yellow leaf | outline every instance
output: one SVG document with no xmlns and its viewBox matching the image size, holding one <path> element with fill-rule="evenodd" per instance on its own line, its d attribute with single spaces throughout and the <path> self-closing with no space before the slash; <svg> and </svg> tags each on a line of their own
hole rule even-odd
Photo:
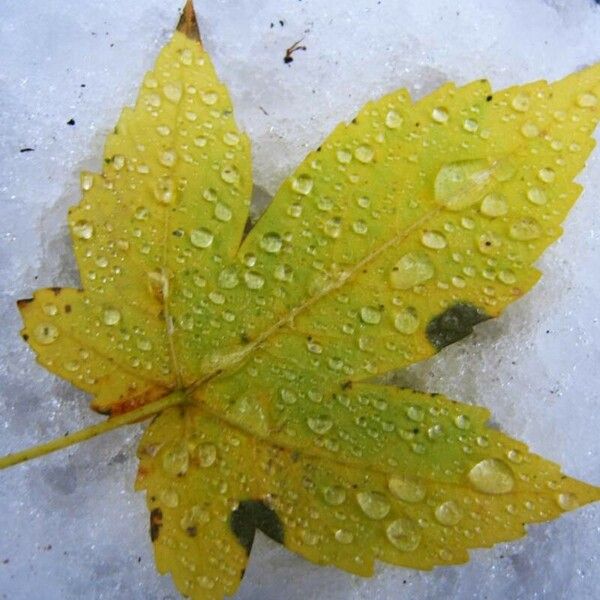
<svg viewBox="0 0 600 600">
<path fill-rule="evenodd" d="M 84 289 L 44 289 L 20 304 L 25 336 L 43 366 L 94 396 L 92 407 L 117 419 L 146 417 L 154 402 L 159 412 L 141 443 L 137 488 L 147 490 L 152 536 L 160 572 L 171 572 L 180 592 L 197 599 L 220 598 L 238 589 L 256 528 L 310 560 L 369 576 L 375 560 L 422 569 L 467 561 L 467 550 L 522 536 L 526 524 L 547 520 L 600 497 L 598 488 L 563 476 L 557 466 L 527 451 L 525 446 L 486 426 L 487 411 L 433 395 L 366 383 L 374 376 L 421 361 L 468 334 L 477 323 L 496 316 L 533 286 L 539 276 L 533 262 L 561 233 L 560 224 L 581 190 L 573 181 L 594 145 L 591 135 L 600 115 L 600 64 L 553 84 L 538 82 L 493 93 L 485 80 L 459 88 L 449 84 L 415 103 L 403 89 L 366 105 L 351 123 L 339 125 L 282 186 L 267 211 L 243 241 L 252 185 L 249 140 L 236 126 L 230 99 L 202 46 L 189 2 L 179 27 L 146 77 L 134 109 L 125 109 L 106 145 L 103 172 L 82 174 L 82 202 L 71 210 L 68 219 Z"/>
</svg>

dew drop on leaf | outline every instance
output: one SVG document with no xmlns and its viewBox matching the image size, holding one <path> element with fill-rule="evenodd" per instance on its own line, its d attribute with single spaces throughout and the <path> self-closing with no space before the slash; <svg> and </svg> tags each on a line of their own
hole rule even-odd
<svg viewBox="0 0 600 600">
<path fill-rule="evenodd" d="M 395 547 L 404 552 L 414 551 L 419 545 L 421 538 L 421 533 L 415 523 L 408 518 L 403 517 L 391 522 L 386 529 L 386 535 L 388 539 Z"/>
<path fill-rule="evenodd" d="M 54 342 L 58 338 L 59 334 L 57 327 L 50 324 L 42 323 L 37 325 L 33 331 L 35 340 L 40 344 L 44 345 L 48 345 Z"/>
<path fill-rule="evenodd" d="M 434 273 L 434 268 L 430 259 L 424 254 L 411 252 L 404 255 L 395 265 L 391 271 L 390 276 L 391 286 L 395 289 L 406 290 L 425 282 L 433 277 Z"/>
<path fill-rule="evenodd" d="M 437 506 L 434 513 L 437 520 L 442 524 L 448 526 L 456 525 L 462 519 L 462 513 L 456 504 L 453 500 L 449 500 Z"/>
<path fill-rule="evenodd" d="M 364 514 L 371 519 L 378 520 L 385 518 L 391 509 L 391 504 L 384 495 L 378 492 L 360 492 L 356 494 L 356 498 L 359 505 Z"/>
<path fill-rule="evenodd" d="M 417 503 L 423 500 L 426 494 L 425 489 L 418 483 L 408 478 L 397 475 L 392 475 L 389 479 L 388 486 L 392 494 L 397 498 L 403 501 L 411 503 Z"/>
<path fill-rule="evenodd" d="M 490 458 L 481 461 L 471 468 L 468 474 L 468 478 L 476 490 L 489 494 L 502 494 L 510 492 L 514 486 L 514 477 L 511 470 L 505 463 L 498 459 Z"/>
</svg>

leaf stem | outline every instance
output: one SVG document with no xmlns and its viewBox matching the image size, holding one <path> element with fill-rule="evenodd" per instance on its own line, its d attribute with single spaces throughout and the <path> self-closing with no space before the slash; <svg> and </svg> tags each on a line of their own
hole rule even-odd
<svg viewBox="0 0 600 600">
<path fill-rule="evenodd" d="M 145 419 L 170 407 L 178 405 L 186 401 L 186 396 L 181 390 L 155 401 L 147 404 L 137 409 L 85 428 L 73 433 L 46 443 L 40 444 L 19 452 L 13 453 L 0 458 L 0 470 L 65 448 L 77 443 L 85 441 L 107 432 Z"/>
</svg>

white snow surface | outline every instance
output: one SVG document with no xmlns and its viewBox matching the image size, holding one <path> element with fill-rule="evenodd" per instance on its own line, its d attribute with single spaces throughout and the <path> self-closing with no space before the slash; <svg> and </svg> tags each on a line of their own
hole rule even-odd
<svg viewBox="0 0 600 600">
<path fill-rule="evenodd" d="M 203 40 L 233 97 L 238 121 L 252 139 L 255 183 L 270 194 L 298 162 L 341 120 L 349 120 L 364 102 L 403 86 L 419 97 L 448 79 L 461 83 L 486 76 L 496 89 L 541 78 L 552 80 L 600 60 L 600 6 L 593 0 L 349 0 L 196 0 Z M 85 395 L 41 368 L 19 334 L 21 323 L 14 303 L 38 287 L 79 283 L 66 231 L 66 209 L 78 201 L 79 170 L 99 167 L 104 141 L 124 105 L 133 103 L 140 81 L 176 24 L 180 4 L 175 0 L 4 0 L 0 14 L 0 455 L 57 436 L 99 420 L 88 408 Z M 597 199 L 600 186 L 600 152 L 596 150 L 578 179 L 586 189 L 565 224 L 565 234 L 538 263 L 545 274 L 538 286 L 497 320 L 480 325 L 473 336 L 395 378 L 399 382 L 489 407 L 502 430 L 527 442 L 534 451 L 562 464 L 566 473 L 600 485 L 600 311 L 600 212 Z M 0 598 L 14 600 L 165 600 L 179 597 L 169 578 L 155 573 L 143 495 L 132 490 L 136 468 L 135 447 L 142 427 L 133 427 L 0 473 Z M 555 522 L 532 527 L 526 539 L 473 553 L 469 564 L 425 573 L 379 565 L 374 579 L 363 579 L 310 564 L 259 534 L 238 599 L 397 599 L 597 599 L 600 588 L 600 505 L 572 512 Z M 286 49 L 301 38 L 307 50 L 295 52 L 292 64 L 282 62 Z"/>
</svg>

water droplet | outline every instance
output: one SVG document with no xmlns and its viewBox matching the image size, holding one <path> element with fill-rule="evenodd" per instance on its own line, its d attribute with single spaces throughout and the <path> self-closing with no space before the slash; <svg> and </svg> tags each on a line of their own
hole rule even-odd
<svg viewBox="0 0 600 600">
<path fill-rule="evenodd" d="M 424 231 L 421 237 L 421 241 L 423 245 L 429 248 L 434 249 L 444 249 L 447 245 L 447 241 L 444 235 L 437 231 Z"/>
<path fill-rule="evenodd" d="M 343 164 L 347 164 L 351 162 L 352 158 L 352 155 L 350 151 L 343 149 L 336 151 L 336 155 L 338 162 L 339 162 Z"/>
<path fill-rule="evenodd" d="M 497 193 L 492 193 L 485 196 L 481 205 L 481 212 L 488 217 L 499 217 L 508 213 L 508 204 L 505 197 L 501 194 Z"/>
<path fill-rule="evenodd" d="M 533 138 L 539 136 L 539 128 L 535 124 L 530 122 L 527 122 L 522 125 L 521 132 L 525 138 Z"/>
<path fill-rule="evenodd" d="M 218 94 L 214 91 L 206 91 L 201 93 L 201 98 L 203 103 L 210 106 L 215 104 L 218 100 Z"/>
<path fill-rule="evenodd" d="M 341 232 L 341 221 L 339 217 L 334 217 L 327 220 L 324 225 L 324 232 L 330 237 L 334 239 L 339 237 Z"/>
<path fill-rule="evenodd" d="M 121 319 L 121 313 L 117 309 L 113 308 L 106 308 L 103 313 L 103 321 L 106 325 L 113 326 L 119 323 Z"/>
<path fill-rule="evenodd" d="M 328 486 L 324 487 L 322 491 L 325 502 L 330 505 L 335 506 L 339 506 L 345 501 L 346 497 L 346 492 L 344 488 L 340 486 L 334 485 L 336 486 Z"/>
<path fill-rule="evenodd" d="M 442 426 L 438 424 L 436 424 L 429 427 L 428 432 L 428 437 L 433 440 L 436 440 L 441 438 L 442 437 L 444 432 Z"/>
<path fill-rule="evenodd" d="M 78 220 L 73 224 L 72 229 L 73 233 L 77 238 L 81 239 L 88 240 L 92 238 L 94 233 L 94 227 L 89 221 L 85 220 Z"/>
<path fill-rule="evenodd" d="M 232 165 L 226 165 L 221 171 L 221 177 L 226 183 L 233 184 L 238 182 L 240 177 L 238 171 L 236 167 Z"/>
<path fill-rule="evenodd" d="M 406 414 L 409 419 L 416 422 L 421 422 L 424 418 L 424 411 L 421 407 L 412 405 L 406 409 Z"/>
<path fill-rule="evenodd" d="M 485 459 L 476 464 L 469 472 L 468 477 L 473 486 L 479 491 L 489 494 L 501 494 L 510 492 L 514 486 L 514 478 L 511 469 L 503 462 L 494 458 Z"/>
<path fill-rule="evenodd" d="M 312 341 L 312 338 L 307 340 L 307 348 L 309 352 L 316 354 L 321 354 L 323 349 L 321 345 L 313 340 Z"/>
<path fill-rule="evenodd" d="M 35 340 L 40 344 L 44 345 L 48 345 L 54 342 L 58 338 L 59 334 L 58 328 L 53 325 L 43 323 L 38 325 L 34 328 L 33 333 Z"/>
<path fill-rule="evenodd" d="M 116 170 L 120 170 L 124 167 L 125 163 L 125 158 L 123 155 L 117 154 L 115 155 L 114 155 L 112 160 L 112 164 L 115 169 Z"/>
<path fill-rule="evenodd" d="M 530 101 L 529 96 L 523 93 L 519 93 L 515 96 L 514 96 L 511 102 L 511 106 L 518 112 L 525 112 L 529 109 L 530 105 Z"/>
<path fill-rule="evenodd" d="M 263 235 L 260 244 L 261 248 L 267 252 L 267 253 L 276 254 L 281 250 L 283 242 L 279 234 L 275 232 L 270 232 Z"/>
<path fill-rule="evenodd" d="M 257 290 L 262 288 L 265 282 L 264 277 L 258 273 L 254 271 L 247 271 L 244 275 L 244 279 L 246 286 L 250 289 Z"/>
<path fill-rule="evenodd" d="M 366 222 L 360 219 L 358 220 L 353 222 L 352 224 L 352 228 L 354 232 L 360 235 L 364 235 L 368 232 L 368 227 Z"/>
<path fill-rule="evenodd" d="M 206 137 L 202 136 L 197 136 L 194 140 L 194 145 L 198 147 L 202 147 L 206 146 L 207 142 L 208 141 Z"/>
<path fill-rule="evenodd" d="M 186 445 L 184 442 L 179 442 L 166 450 L 162 458 L 162 466 L 166 473 L 172 476 L 184 475 L 187 471 L 189 466 L 189 457 Z"/>
<path fill-rule="evenodd" d="M 280 396 L 283 402 L 287 404 L 292 404 L 296 403 L 297 399 L 297 395 L 292 391 L 286 388 L 282 388 L 280 391 Z"/>
<path fill-rule="evenodd" d="M 360 507 L 367 517 L 376 520 L 383 519 L 389 513 L 391 506 L 386 496 L 378 492 L 360 492 L 355 495 Z"/>
<path fill-rule="evenodd" d="M 204 249 L 210 247 L 213 242 L 214 238 L 213 233 L 209 230 L 205 228 L 201 228 L 199 229 L 195 229 L 190 232 L 190 240 L 191 244 L 195 247 Z"/>
<path fill-rule="evenodd" d="M 579 107 L 586 108 L 595 107 L 598 103 L 598 99 L 596 95 L 591 92 L 585 92 L 587 93 L 580 94 L 577 98 L 577 104 Z"/>
<path fill-rule="evenodd" d="M 486 162 L 481 160 L 474 160 L 470 161 L 463 161 L 444 165 L 437 174 L 434 184 L 435 200 L 449 210 L 461 210 L 479 201 L 482 196 L 478 193 L 487 183 L 491 174 Z"/>
<path fill-rule="evenodd" d="M 209 300 L 215 304 L 218 305 L 222 305 L 226 302 L 225 296 L 221 293 L 217 291 L 211 291 L 208 295 Z"/>
<path fill-rule="evenodd" d="M 437 506 L 435 510 L 435 517 L 442 525 L 451 526 L 455 525 L 462 519 L 462 513 L 454 501 L 449 500 Z"/>
<path fill-rule="evenodd" d="M 55 304 L 49 303 L 45 303 L 42 307 L 43 312 L 47 315 L 50 316 L 54 316 L 58 314 L 58 308 Z"/>
<path fill-rule="evenodd" d="M 221 202 L 217 202 L 214 209 L 214 214 L 215 218 L 223 222 L 227 222 L 231 220 L 233 214 L 230 208 L 226 204 Z"/>
<path fill-rule="evenodd" d="M 442 107 L 435 107 L 432 111 L 431 115 L 433 120 L 438 123 L 442 124 L 447 122 L 449 118 L 449 114 L 446 108 Z"/>
<path fill-rule="evenodd" d="M 358 198 L 357 199 L 357 203 L 359 207 L 364 208 L 368 208 L 370 205 L 370 200 L 368 197 L 362 196 Z"/>
<path fill-rule="evenodd" d="M 159 177 L 156 182 L 154 188 L 154 196 L 159 202 L 167 204 L 173 202 L 175 195 L 175 185 L 173 181 L 170 177 Z"/>
<path fill-rule="evenodd" d="M 304 195 L 308 195 L 311 191 L 313 187 L 313 182 L 312 178 L 306 175 L 301 175 L 292 179 L 291 188 L 297 193 Z"/>
<path fill-rule="evenodd" d="M 175 164 L 177 156 L 175 150 L 165 150 L 160 154 L 159 158 L 159 162 L 165 166 L 171 167 Z"/>
<path fill-rule="evenodd" d="M 492 231 L 482 233 L 477 240 L 478 247 L 481 253 L 485 254 L 489 254 L 500 248 L 502 244 L 502 240 L 496 233 Z"/>
<path fill-rule="evenodd" d="M 386 534 L 389 541 L 397 548 L 402 551 L 407 552 L 415 550 L 418 546 L 421 539 L 421 533 L 415 523 L 406 517 L 402 517 L 390 523 L 386 529 Z"/>
<path fill-rule="evenodd" d="M 332 428 L 333 424 L 332 419 L 328 416 L 324 415 L 307 417 L 307 425 L 311 430 L 319 435 L 322 435 L 326 433 Z"/>
<path fill-rule="evenodd" d="M 543 168 L 538 171 L 538 176 L 540 180 L 546 183 L 550 183 L 554 181 L 555 177 L 555 173 L 553 169 L 548 167 L 544 168 Z"/>
<path fill-rule="evenodd" d="M 472 119 L 466 119 L 463 123 L 463 129 L 468 132 L 471 133 L 475 133 L 478 129 L 478 124 L 476 120 Z"/>
<path fill-rule="evenodd" d="M 344 544 L 351 544 L 355 538 L 352 533 L 343 529 L 337 529 L 334 535 L 337 542 Z"/>
<path fill-rule="evenodd" d="M 386 115 L 385 119 L 385 123 L 388 128 L 392 129 L 396 129 L 402 126 L 403 120 L 401 116 L 396 112 L 394 110 L 390 110 Z"/>
<path fill-rule="evenodd" d="M 211 466 L 215 463 L 217 456 L 217 450 L 215 445 L 211 443 L 204 443 L 199 445 L 196 452 L 198 460 L 199 465 L 204 468 L 207 468 Z"/>
<path fill-rule="evenodd" d="M 394 321 L 395 328 L 402 334 L 409 335 L 415 332 L 419 325 L 419 317 L 416 309 L 412 307 L 406 307 L 396 314 Z"/>
<path fill-rule="evenodd" d="M 360 309 L 360 317 L 363 323 L 373 325 L 379 324 L 381 320 L 381 314 L 380 310 L 374 307 L 369 306 L 365 306 Z"/>
<path fill-rule="evenodd" d="M 354 154 L 357 160 L 363 163 L 369 163 L 373 160 L 374 156 L 374 151 L 370 146 L 362 145 L 355 149 Z"/>
<path fill-rule="evenodd" d="M 193 56 L 191 51 L 189 48 L 185 48 L 181 53 L 180 55 L 180 59 L 181 63 L 187 66 L 191 65 Z"/>
<path fill-rule="evenodd" d="M 222 270 L 219 274 L 218 281 L 219 286 L 224 289 L 232 289 L 236 287 L 239 283 L 239 279 L 235 268 L 231 267 L 227 267 Z"/>
<path fill-rule="evenodd" d="M 207 201 L 213 203 L 215 203 L 218 199 L 218 195 L 216 191 L 212 188 L 208 188 L 204 190 L 203 194 L 203 198 Z"/>
<path fill-rule="evenodd" d="M 527 199 L 534 204 L 536 204 L 539 206 L 543 206 L 548 200 L 548 199 L 544 191 L 537 187 L 534 187 L 527 191 Z"/>
<path fill-rule="evenodd" d="M 539 238 L 542 232 L 541 227 L 535 219 L 531 218 L 524 218 L 512 224 L 509 231 L 510 236 L 514 239 L 520 241 L 527 241 Z"/>
<path fill-rule="evenodd" d="M 87 191 L 91 189 L 93 185 L 94 182 L 93 177 L 91 173 L 83 173 L 81 176 L 81 186 L 82 190 Z"/>
<path fill-rule="evenodd" d="M 395 289 L 409 289 L 426 281 L 432 278 L 434 274 L 434 268 L 432 263 L 426 255 L 411 252 L 404 255 L 396 264 L 390 272 L 390 278 L 391 286 Z"/>
<path fill-rule="evenodd" d="M 516 282 L 516 278 L 515 273 L 509 270 L 503 270 L 498 273 L 498 279 L 503 283 L 504 283 L 508 285 L 514 284 Z"/>
<path fill-rule="evenodd" d="M 170 101 L 174 103 L 178 103 L 181 98 L 182 92 L 181 85 L 173 83 L 168 83 L 163 86 L 163 92 L 166 98 Z"/>
<path fill-rule="evenodd" d="M 573 510 L 579 507 L 579 502 L 577 498 L 574 494 L 570 493 L 560 493 L 557 497 L 557 502 L 559 506 L 562 510 L 568 511 Z"/>
<path fill-rule="evenodd" d="M 470 428 L 471 424 L 471 419 L 466 415 L 462 414 L 455 416 L 454 422 L 456 426 L 460 429 L 464 430 L 468 430 Z"/>
<path fill-rule="evenodd" d="M 226 145 L 231 146 L 236 146 L 239 142 L 239 137 L 236 133 L 232 132 L 226 132 L 223 136 L 223 141 Z"/>
<path fill-rule="evenodd" d="M 169 127 L 165 125 L 160 125 L 156 127 L 156 130 L 159 135 L 163 137 L 170 135 L 171 131 Z M 160 98 L 159 101 L 160 103 Z"/>
<path fill-rule="evenodd" d="M 405 502 L 416 503 L 422 501 L 425 497 L 426 493 L 424 488 L 415 481 L 398 475 L 392 475 L 388 482 L 388 486 L 392 494 L 397 498 Z"/>
<path fill-rule="evenodd" d="M 274 274 L 275 279 L 288 282 L 292 280 L 293 276 L 293 270 L 291 266 L 287 264 L 280 264 L 275 267 Z"/>
</svg>

